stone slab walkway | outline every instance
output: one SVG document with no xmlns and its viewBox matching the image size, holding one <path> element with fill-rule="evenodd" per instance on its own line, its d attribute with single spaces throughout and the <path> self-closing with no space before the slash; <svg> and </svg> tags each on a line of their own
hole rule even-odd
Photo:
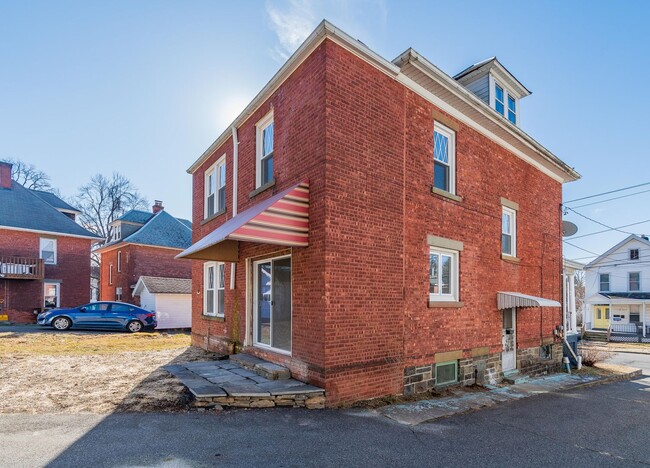
<svg viewBox="0 0 650 468">
<path fill-rule="evenodd" d="M 249 369 L 230 359 L 224 360 L 191 362 L 165 366 L 164 369 L 174 375 L 187 387 L 194 397 L 194 406 L 201 407 L 235 406 L 240 407 L 264 407 L 283 406 L 306 407 L 310 409 L 323 408 L 325 403 L 324 389 L 289 378 L 285 378 L 281 380 L 271 380 Z M 262 366 L 262 374 L 266 368 Z"/>
<path fill-rule="evenodd" d="M 608 378 L 596 375 L 555 374 L 548 376 L 532 378 L 523 383 L 506 386 L 488 386 L 486 391 L 476 391 L 470 392 L 459 389 L 454 391 L 452 396 L 401 404 L 390 405 L 376 410 L 381 414 L 399 423 L 406 425 L 414 425 L 433 421 L 437 419 L 474 410 L 493 406 L 499 403 L 516 400 L 539 394 L 547 393 L 602 381 L 608 381 Z M 639 374 L 632 372 L 627 374 L 620 374 L 619 377 L 632 378 Z"/>
</svg>

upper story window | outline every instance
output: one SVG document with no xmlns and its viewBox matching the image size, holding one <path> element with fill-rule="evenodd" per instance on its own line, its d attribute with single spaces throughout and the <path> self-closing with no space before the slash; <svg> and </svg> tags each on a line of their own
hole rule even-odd
<svg viewBox="0 0 650 468">
<path fill-rule="evenodd" d="M 455 132 L 447 127 L 437 122 L 434 122 L 434 188 L 455 194 L 455 161 L 456 157 L 455 138 Z"/>
<path fill-rule="evenodd" d="M 639 249 L 630 249 L 629 254 L 629 259 L 632 260 L 638 260 L 639 258 Z"/>
<path fill-rule="evenodd" d="M 608 274 L 600 274 L 599 277 L 599 291 L 602 292 L 606 292 L 610 291 L 610 275 Z"/>
<path fill-rule="evenodd" d="M 516 116 L 516 101 L 513 97 L 509 95 L 508 98 L 508 120 L 514 124 L 516 125 L 517 121 Z"/>
<path fill-rule="evenodd" d="M 273 172 L 274 140 L 274 126 L 273 113 L 271 112 L 260 121 L 256 126 L 257 135 L 256 148 L 256 188 L 272 182 L 274 178 Z"/>
<path fill-rule="evenodd" d="M 510 208 L 504 206 L 502 209 L 502 233 L 501 238 L 502 254 L 505 255 L 515 257 L 516 255 L 516 211 Z"/>
<path fill-rule="evenodd" d="M 121 239 L 121 223 L 117 223 L 112 226 L 111 238 L 110 241 L 112 242 L 117 241 Z"/>
<path fill-rule="evenodd" d="M 212 166 L 205 172 L 205 201 L 204 218 L 206 219 L 224 210 L 226 201 L 225 197 L 226 177 L 226 164 L 224 155 Z"/>
<path fill-rule="evenodd" d="M 117 254 L 117 272 L 121 272 L 121 251 L 118 251 Z"/>
<path fill-rule="evenodd" d="M 221 262 L 206 262 L 204 265 L 204 315 L 212 315 L 223 316 L 225 305 L 225 264 Z"/>
<path fill-rule="evenodd" d="M 512 124 L 517 125 L 518 123 L 517 115 L 518 111 L 517 109 L 518 105 L 516 96 L 510 91 L 495 80 L 494 79 L 493 92 L 494 99 L 493 102 L 493 107 L 499 114 L 507 118 Z"/>
<path fill-rule="evenodd" d="M 640 272 L 629 272 L 628 277 L 628 288 L 630 292 L 636 291 L 640 291 Z"/>
<path fill-rule="evenodd" d="M 113 283 L 113 264 L 110 264 L 109 267 L 109 285 L 112 285 Z"/>
<path fill-rule="evenodd" d="M 495 84 L 495 110 L 502 115 L 504 115 L 504 108 L 505 110 L 504 101 L 505 103 L 504 97 L 504 93 L 505 95 L 503 88 L 497 84 Z"/>
<path fill-rule="evenodd" d="M 48 238 L 40 238 L 40 258 L 43 259 L 45 264 L 56 265 L 57 263 L 57 240 Z"/>
<path fill-rule="evenodd" d="M 458 252 L 444 249 L 434 248 L 430 248 L 429 279 L 429 301 L 458 301 Z"/>
</svg>

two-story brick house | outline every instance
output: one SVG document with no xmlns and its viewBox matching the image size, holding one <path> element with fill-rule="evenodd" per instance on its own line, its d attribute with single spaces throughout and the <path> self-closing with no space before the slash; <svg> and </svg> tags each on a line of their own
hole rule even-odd
<svg viewBox="0 0 650 468">
<path fill-rule="evenodd" d="M 12 164 L 0 161 L 0 320 L 19 322 L 35 322 L 36 316 L 33 312 L 48 308 L 77 306 L 90 301 L 90 252 L 92 243 L 101 239 L 78 225 L 74 220 L 79 211 L 51 193 L 27 189 L 11 179 Z"/>
<path fill-rule="evenodd" d="M 611 341 L 641 342 L 650 342 L 650 267 L 648 263 L 650 248 L 650 241 L 647 236 L 630 235 L 585 266 L 585 301 L 584 324 L 588 338 L 606 340 L 608 336 Z"/>
<path fill-rule="evenodd" d="M 109 237 L 104 245 L 96 251 L 101 256 L 100 267 L 100 301 L 118 301 L 140 305 L 140 297 L 133 295 L 133 290 L 141 277 L 145 276 L 165 278 L 191 278 L 191 261 L 174 259 L 177 255 L 191 244 L 192 232 L 192 223 L 187 220 L 174 217 L 165 211 L 161 201 L 156 201 L 151 212 L 139 210 L 130 210 L 109 225 Z"/>
<path fill-rule="evenodd" d="M 178 257 L 193 259 L 193 344 L 225 352 L 238 344 L 243 351 L 289 367 L 294 376 L 325 388 L 329 404 L 390 394 L 417 392 L 436 386 L 499 380 L 505 371 L 541 372 L 557 368 L 563 351 L 554 333 L 562 323 L 561 184 L 579 178 L 578 174 L 519 128 L 519 100 L 531 93 L 494 58 L 476 65 L 452 78 L 410 48 L 391 63 L 327 22 L 322 23 L 228 128 L 187 171 L 193 176 L 193 245 Z"/>
</svg>

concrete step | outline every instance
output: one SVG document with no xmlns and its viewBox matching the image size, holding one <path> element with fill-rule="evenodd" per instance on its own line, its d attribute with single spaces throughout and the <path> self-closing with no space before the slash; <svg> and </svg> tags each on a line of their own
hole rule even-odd
<svg viewBox="0 0 650 468">
<path fill-rule="evenodd" d="M 529 380 L 529 376 L 519 373 L 519 371 L 509 371 L 504 374 L 503 381 L 510 384 L 519 384 L 527 382 Z"/>
<path fill-rule="evenodd" d="M 230 360 L 244 368 L 256 373 L 256 374 L 269 380 L 286 380 L 291 378 L 291 374 L 288 368 L 277 364 L 271 363 L 250 355 L 242 353 L 239 354 L 231 355 Z"/>
<path fill-rule="evenodd" d="M 584 339 L 588 341 L 604 342 L 608 341 L 606 332 L 590 331 L 586 331 L 584 335 Z"/>
</svg>

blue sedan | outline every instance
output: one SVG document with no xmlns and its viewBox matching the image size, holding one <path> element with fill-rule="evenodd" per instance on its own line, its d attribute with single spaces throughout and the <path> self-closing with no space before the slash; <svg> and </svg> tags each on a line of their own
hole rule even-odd
<svg viewBox="0 0 650 468">
<path fill-rule="evenodd" d="M 50 326 L 57 330 L 67 330 L 71 328 L 80 329 L 84 328 L 95 329 L 107 329 L 124 330 L 134 333 L 144 330 L 153 330 L 157 325 L 156 314 L 131 304 L 116 302 L 96 302 L 73 308 L 62 308 L 49 310 L 38 315 L 37 323 L 42 326 Z"/>
</svg>

